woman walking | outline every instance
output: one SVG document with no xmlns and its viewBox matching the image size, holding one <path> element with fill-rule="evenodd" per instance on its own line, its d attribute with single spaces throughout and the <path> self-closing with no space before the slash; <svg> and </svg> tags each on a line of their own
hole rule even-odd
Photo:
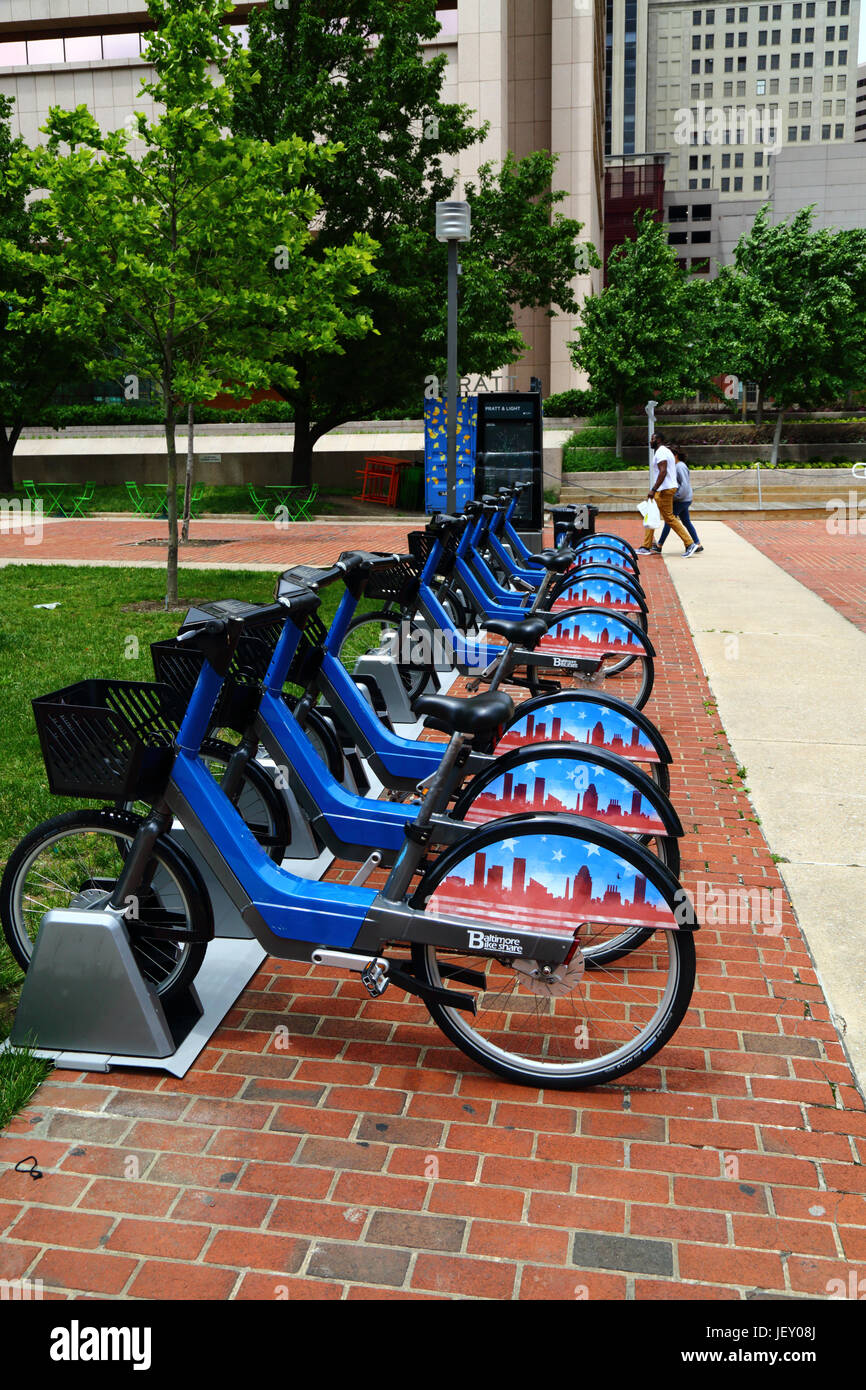
<svg viewBox="0 0 866 1390">
<path fill-rule="evenodd" d="M 673 514 L 684 525 L 691 537 L 695 547 L 693 553 L 699 553 L 704 550 L 690 516 L 690 507 L 693 500 L 693 493 L 687 461 L 676 445 L 673 449 L 675 459 L 677 487 L 673 502 Z M 663 545 L 670 531 L 670 526 L 666 523 L 661 533 L 657 544 L 653 543 L 651 553 L 661 554 Z"/>
</svg>

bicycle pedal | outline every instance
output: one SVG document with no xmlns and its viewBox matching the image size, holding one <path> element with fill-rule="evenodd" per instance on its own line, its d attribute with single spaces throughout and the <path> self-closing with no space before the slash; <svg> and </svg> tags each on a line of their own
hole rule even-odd
<svg viewBox="0 0 866 1390">
<path fill-rule="evenodd" d="M 368 965 L 361 973 L 361 980 L 371 997 L 375 998 L 381 996 L 387 988 L 389 983 L 388 972 L 377 961 L 373 960 Z"/>
</svg>

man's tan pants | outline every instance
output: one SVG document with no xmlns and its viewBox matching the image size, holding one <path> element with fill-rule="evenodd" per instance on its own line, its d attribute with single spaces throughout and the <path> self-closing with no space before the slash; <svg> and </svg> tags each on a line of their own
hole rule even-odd
<svg viewBox="0 0 866 1390">
<path fill-rule="evenodd" d="M 673 514 L 673 503 L 676 491 L 673 487 L 656 492 L 655 499 L 660 513 L 664 522 L 677 534 L 687 547 L 693 544 L 692 538 L 686 530 L 681 521 Z M 645 528 L 643 548 L 650 549 L 654 541 L 654 528 Z"/>
</svg>

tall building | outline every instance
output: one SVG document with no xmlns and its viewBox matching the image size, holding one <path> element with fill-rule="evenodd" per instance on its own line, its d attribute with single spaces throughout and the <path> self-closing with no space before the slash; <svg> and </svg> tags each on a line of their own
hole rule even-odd
<svg viewBox="0 0 866 1390">
<path fill-rule="evenodd" d="M 858 66 L 855 114 L 855 128 L 854 139 L 858 142 L 866 142 L 866 63 L 862 63 Z"/>
<path fill-rule="evenodd" d="M 606 153 L 615 171 L 617 156 L 645 154 L 644 164 L 664 158 L 664 205 L 670 240 L 685 268 L 710 273 L 727 260 L 738 236 L 780 180 L 771 180 L 772 161 L 781 150 L 828 150 L 827 164 L 835 165 L 834 149 L 866 137 L 866 116 L 856 117 L 856 97 L 861 92 L 866 113 L 866 83 L 859 89 L 857 61 L 861 0 L 785 0 L 781 3 L 697 4 L 676 0 L 611 0 L 607 7 Z M 630 54 L 633 34 L 638 69 L 632 78 Z M 633 105 L 637 124 L 633 145 L 630 119 Z M 642 104 L 646 123 L 640 130 Z"/>
<path fill-rule="evenodd" d="M 499 162 L 510 149 L 520 156 L 544 147 L 559 155 L 556 183 L 568 193 L 559 209 L 584 223 L 584 236 L 603 251 L 605 0 L 439 0 L 440 35 L 427 47 L 430 54 L 444 53 L 448 61 L 444 98 L 464 103 L 490 124 L 486 140 L 460 158 L 458 194 L 483 161 Z M 0 0 L 0 91 L 15 98 L 15 126 L 29 143 L 37 143 L 49 106 L 86 103 L 104 129 L 120 128 L 137 109 L 149 111 L 149 102 L 138 97 L 139 83 L 148 70 L 141 56 L 142 34 L 149 26 L 144 0 Z M 584 384 L 571 365 L 567 344 L 575 336 L 576 318 L 523 311 L 517 320 L 531 351 L 509 371 L 507 385 L 528 390 L 532 376 L 540 377 L 545 393 Z M 575 287 L 579 299 L 601 283 L 600 271 L 578 276 Z M 262 0 L 236 4 L 232 20 L 239 27 Z"/>
</svg>

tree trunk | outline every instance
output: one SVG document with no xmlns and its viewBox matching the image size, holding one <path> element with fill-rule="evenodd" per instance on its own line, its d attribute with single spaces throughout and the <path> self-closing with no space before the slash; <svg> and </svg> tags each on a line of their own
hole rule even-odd
<svg viewBox="0 0 866 1390">
<path fill-rule="evenodd" d="M 294 437 L 291 481 L 293 485 L 309 486 L 312 478 L 313 436 L 308 401 L 296 398 L 295 406 Z"/>
<path fill-rule="evenodd" d="M 8 436 L 5 428 L 0 427 L 0 491 L 4 494 L 11 493 L 14 487 L 13 470 L 13 458 L 15 446 L 20 430 L 11 429 Z"/>
<path fill-rule="evenodd" d="M 777 415 L 771 457 L 771 465 L 775 465 L 778 461 L 779 448 L 782 430 L 782 426 L 785 413 L 785 409 L 780 409 Z"/>
<path fill-rule="evenodd" d="M 624 401 L 622 397 L 617 400 L 616 409 L 616 428 L 615 451 L 617 459 L 622 459 L 624 427 Z"/>
<path fill-rule="evenodd" d="M 167 481 L 168 545 L 166 576 L 166 594 L 165 605 L 167 609 L 178 606 L 178 521 L 177 498 L 178 472 L 175 432 L 176 420 L 170 387 L 165 390 L 165 416 L 164 420 L 167 451 Z"/>
<path fill-rule="evenodd" d="M 763 383 L 759 383 L 758 386 L 756 406 L 755 422 L 757 426 L 763 425 L 764 405 L 764 388 Z M 745 398 L 746 384 L 744 381 L 744 400 Z"/>
<path fill-rule="evenodd" d="M 183 513 L 183 522 L 181 535 L 184 542 L 189 540 L 189 528 L 194 459 L 194 407 L 191 403 L 188 407 L 187 434 L 187 450 Z"/>
</svg>

